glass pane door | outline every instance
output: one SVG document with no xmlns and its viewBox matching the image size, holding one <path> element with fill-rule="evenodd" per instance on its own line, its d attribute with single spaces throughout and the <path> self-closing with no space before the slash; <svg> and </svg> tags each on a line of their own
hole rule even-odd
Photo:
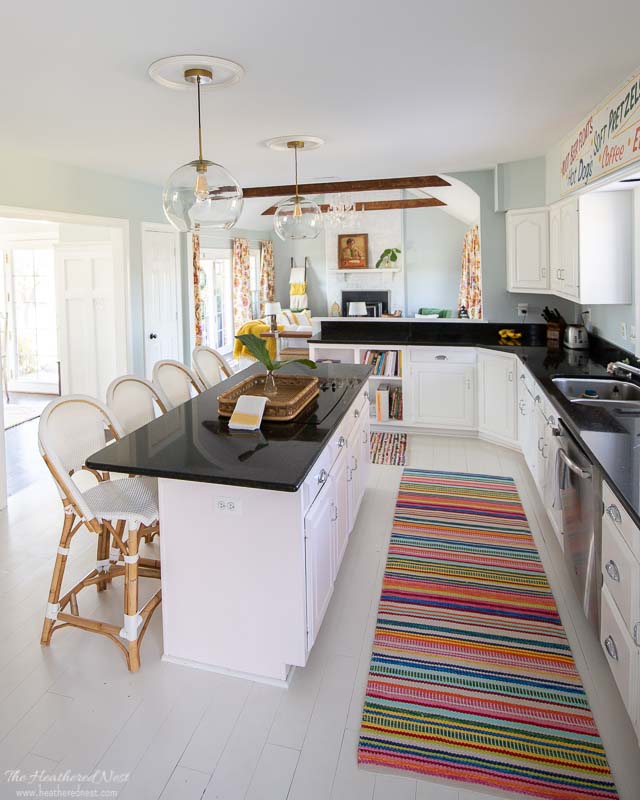
<svg viewBox="0 0 640 800">
<path fill-rule="evenodd" d="M 223 353 L 230 353 L 233 347 L 233 315 L 231 285 L 231 255 L 228 251 L 203 249 L 200 258 L 200 287 L 202 303 L 202 319 L 203 343 Z"/>
<path fill-rule="evenodd" d="M 16 390 L 37 391 L 39 384 L 58 387 L 58 366 L 54 264 L 54 252 L 52 247 L 30 248 L 15 247 L 10 252 L 11 300 L 12 363 L 11 367 L 12 387 Z"/>
</svg>

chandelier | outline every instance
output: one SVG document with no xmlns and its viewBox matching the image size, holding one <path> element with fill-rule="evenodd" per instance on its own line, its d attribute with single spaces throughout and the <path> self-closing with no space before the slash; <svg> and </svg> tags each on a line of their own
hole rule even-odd
<svg viewBox="0 0 640 800">
<path fill-rule="evenodd" d="M 357 205 L 350 194 L 337 194 L 326 197 L 328 207 L 325 213 L 325 219 L 330 226 L 336 228 L 343 228 L 347 227 L 353 230 L 357 230 L 360 221 L 362 210 L 358 211 Z"/>
</svg>

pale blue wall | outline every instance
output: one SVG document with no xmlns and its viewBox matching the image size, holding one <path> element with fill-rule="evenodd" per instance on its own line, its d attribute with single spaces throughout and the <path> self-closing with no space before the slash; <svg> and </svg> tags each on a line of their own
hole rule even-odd
<svg viewBox="0 0 640 800">
<path fill-rule="evenodd" d="M 539 207 L 546 205 L 546 165 L 545 156 L 497 165 L 495 172 L 495 189 L 496 193 L 495 204 L 496 211 L 506 211 L 510 209 Z"/>
<path fill-rule="evenodd" d="M 541 322 L 540 312 L 550 301 L 550 295 L 515 294 L 507 291 L 506 244 L 506 220 L 504 212 L 495 210 L 495 184 L 494 169 L 459 173 L 452 173 L 452 177 L 462 180 L 479 195 L 481 207 L 480 230 L 484 312 L 485 319 L 497 322 L 517 322 L 517 305 L 522 302 L 529 304 L 528 322 Z M 575 304 L 559 298 L 552 298 L 554 304 L 568 321 L 576 321 L 580 308 Z"/>
<path fill-rule="evenodd" d="M 430 208 L 426 209 L 409 209 L 404 211 L 404 263 L 406 287 L 406 314 L 413 317 L 421 306 L 452 309 L 455 315 L 458 299 L 463 238 L 468 228 L 467 224 L 440 209 Z"/>
<path fill-rule="evenodd" d="M 0 205 L 29 209 L 64 212 L 128 220 L 130 224 L 130 255 L 133 367 L 136 372 L 143 373 L 143 345 L 141 243 L 141 222 L 166 223 L 162 207 L 161 187 L 95 172 L 3 149 L 0 152 Z"/>
</svg>

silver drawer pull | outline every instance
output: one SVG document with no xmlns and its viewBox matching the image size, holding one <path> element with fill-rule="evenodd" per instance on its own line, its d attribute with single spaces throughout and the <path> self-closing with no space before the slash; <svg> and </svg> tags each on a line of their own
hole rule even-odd
<svg viewBox="0 0 640 800">
<path fill-rule="evenodd" d="M 363 430 L 362 435 L 362 442 L 364 445 L 367 441 L 367 431 Z"/>
<path fill-rule="evenodd" d="M 359 409 L 355 409 L 354 412 L 354 418 L 356 418 L 356 419 L 360 416 L 360 412 Z"/>
<path fill-rule="evenodd" d="M 633 627 L 633 639 L 635 644 L 640 647 L 640 623 L 635 623 Z"/>
<path fill-rule="evenodd" d="M 609 517 L 618 525 L 620 525 L 622 521 L 622 517 L 620 512 L 618 508 L 615 504 L 612 504 L 607 507 L 606 511 Z"/>
<path fill-rule="evenodd" d="M 323 468 L 320 472 L 317 479 L 318 483 L 318 484 L 322 485 L 323 484 L 327 481 L 328 477 L 328 472 Z"/>
<path fill-rule="evenodd" d="M 544 445 L 544 437 L 540 436 L 538 440 L 538 444 L 537 445 L 538 451 L 542 453 Z"/>
<path fill-rule="evenodd" d="M 333 514 L 332 512 L 331 521 L 333 522 L 337 521 L 338 517 L 338 508 L 336 505 L 332 504 Z"/>
<path fill-rule="evenodd" d="M 604 641 L 604 646 L 608 655 L 614 660 L 618 662 L 618 653 L 616 645 L 614 640 L 611 636 L 607 636 L 607 637 Z"/>
<path fill-rule="evenodd" d="M 340 436 L 338 442 L 338 446 L 339 448 L 343 448 L 346 444 L 346 440 L 344 436 Z"/>
<path fill-rule="evenodd" d="M 434 359 L 442 361 L 444 360 L 448 360 L 448 356 L 446 355 L 438 355 L 434 357 L 436 358 Z"/>
<path fill-rule="evenodd" d="M 525 402 L 524 400 L 520 400 L 518 404 L 519 406 L 520 413 L 524 416 L 526 414 L 525 409 Z"/>
<path fill-rule="evenodd" d="M 609 560 L 605 565 L 605 569 L 607 573 L 612 580 L 616 582 L 620 582 L 620 575 L 619 570 L 616 564 L 613 560 Z"/>
<path fill-rule="evenodd" d="M 358 468 L 358 461 L 357 457 L 353 456 L 353 460 L 354 464 L 352 467 L 352 472 L 356 471 Z"/>
<path fill-rule="evenodd" d="M 369 400 L 370 396 L 369 391 L 365 391 L 364 394 L 364 396 L 365 400 Z"/>
</svg>

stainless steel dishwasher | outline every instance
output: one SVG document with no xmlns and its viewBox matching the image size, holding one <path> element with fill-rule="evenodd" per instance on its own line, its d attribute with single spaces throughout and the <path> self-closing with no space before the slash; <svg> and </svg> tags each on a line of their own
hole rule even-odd
<svg viewBox="0 0 640 800">
<path fill-rule="evenodd" d="M 601 533 L 601 478 L 598 471 L 570 432 L 560 420 L 554 433 L 557 438 L 554 472 L 555 479 L 556 501 L 559 506 L 565 561 L 575 590 L 582 605 L 585 615 L 595 628 L 599 630 Z"/>
</svg>

